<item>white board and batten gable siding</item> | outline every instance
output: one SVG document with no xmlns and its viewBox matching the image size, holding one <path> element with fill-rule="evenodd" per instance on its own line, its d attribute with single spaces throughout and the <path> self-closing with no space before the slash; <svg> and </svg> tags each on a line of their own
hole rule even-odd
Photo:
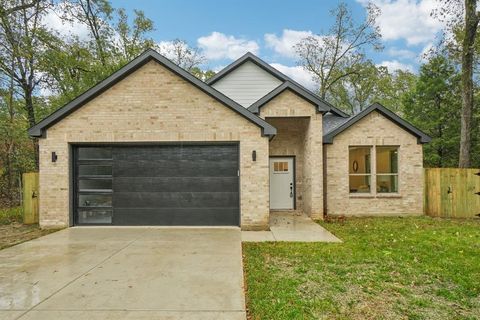
<svg viewBox="0 0 480 320">
<path fill-rule="evenodd" d="M 239 104 L 246 108 L 258 100 L 277 87 L 283 82 L 250 61 L 247 61 L 213 84 L 212 87 L 221 92 Z"/>
</svg>

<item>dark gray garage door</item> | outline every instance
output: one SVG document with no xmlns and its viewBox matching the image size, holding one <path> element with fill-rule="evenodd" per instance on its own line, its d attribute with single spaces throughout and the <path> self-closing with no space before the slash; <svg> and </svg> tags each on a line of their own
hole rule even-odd
<svg viewBox="0 0 480 320">
<path fill-rule="evenodd" d="M 239 225 L 239 210 L 238 145 L 158 145 L 156 146 L 80 146 L 75 149 L 75 223 L 79 225 L 93 224 L 138 225 Z"/>
</svg>

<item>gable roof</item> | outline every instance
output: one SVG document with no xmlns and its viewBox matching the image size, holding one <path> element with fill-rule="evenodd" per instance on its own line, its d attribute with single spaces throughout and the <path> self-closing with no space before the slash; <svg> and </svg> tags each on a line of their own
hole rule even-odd
<svg viewBox="0 0 480 320">
<path fill-rule="evenodd" d="M 286 90 L 290 90 L 302 98 L 313 104 L 317 107 L 317 111 L 324 113 L 330 111 L 330 107 L 320 98 L 304 88 L 296 84 L 289 81 L 285 81 L 285 82 L 254 103 L 247 109 L 256 114 L 260 113 L 260 108 L 272 100 L 281 93 Z"/>
<path fill-rule="evenodd" d="M 31 137 L 45 137 L 47 128 L 58 122 L 117 83 L 150 61 L 156 61 L 165 67 L 226 106 L 260 127 L 264 136 L 272 136 L 276 134 L 276 129 L 271 125 L 234 101 L 205 83 L 188 72 L 175 64 L 168 59 L 152 49 L 148 49 L 119 70 L 114 73 L 67 104 L 54 112 L 29 129 L 28 132 Z"/>
<path fill-rule="evenodd" d="M 212 85 L 243 64 L 248 61 L 252 62 L 259 67 L 272 75 L 278 79 L 284 82 L 288 82 L 295 86 L 295 89 L 291 88 L 291 90 L 297 90 L 301 87 L 301 91 L 308 92 L 310 96 L 315 96 L 318 104 L 322 105 L 322 108 L 329 108 L 323 111 L 329 111 L 342 117 L 348 117 L 348 114 L 345 113 L 319 97 L 303 86 L 289 77 L 274 68 L 270 65 L 253 54 L 248 52 L 241 57 L 227 66 L 205 82 L 211 86 Z"/>
<path fill-rule="evenodd" d="M 375 103 L 370 106 L 359 113 L 353 116 L 346 121 L 342 123 L 342 121 L 336 125 L 331 126 L 331 130 L 323 134 L 323 142 L 329 144 L 333 143 L 333 138 L 353 125 L 374 111 L 378 112 L 402 128 L 418 138 L 418 143 L 427 143 L 431 141 L 431 138 L 426 134 L 414 126 L 383 106 L 379 103 Z"/>
</svg>

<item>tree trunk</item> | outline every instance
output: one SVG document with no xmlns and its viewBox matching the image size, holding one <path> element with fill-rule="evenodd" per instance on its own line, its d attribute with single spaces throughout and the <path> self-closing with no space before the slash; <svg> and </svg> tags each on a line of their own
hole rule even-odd
<svg viewBox="0 0 480 320">
<path fill-rule="evenodd" d="M 437 154 L 439 157 L 439 161 L 437 165 L 438 167 L 442 168 L 443 166 L 443 160 L 444 155 L 443 150 L 443 146 L 444 145 L 440 144 L 437 149 Z M 442 102 L 440 97 L 438 93 L 434 98 L 434 102 L 437 109 L 440 114 L 441 112 L 441 108 Z M 443 132 L 442 123 L 439 123 L 437 126 L 438 133 L 438 137 L 440 141 L 443 141 Z"/>
<path fill-rule="evenodd" d="M 461 122 L 460 142 L 459 165 L 460 168 L 467 168 L 471 166 L 471 132 L 473 101 L 473 71 L 474 47 L 475 37 L 479 19 L 476 12 L 476 0 L 465 0 L 465 20 L 464 37 L 462 45 L 462 99 Z"/>
<path fill-rule="evenodd" d="M 30 128 L 36 124 L 35 113 L 33 103 L 32 90 L 29 85 L 25 86 L 24 86 L 23 90 L 25 95 L 25 108 L 27 112 L 28 120 Z M 33 147 L 34 151 L 35 168 L 38 172 L 39 166 L 39 152 L 38 139 L 36 138 L 32 138 Z"/>
</svg>

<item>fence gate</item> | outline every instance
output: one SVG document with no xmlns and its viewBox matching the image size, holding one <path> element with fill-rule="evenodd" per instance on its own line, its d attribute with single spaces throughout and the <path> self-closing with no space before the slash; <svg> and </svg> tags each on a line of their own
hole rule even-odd
<svg viewBox="0 0 480 320">
<path fill-rule="evenodd" d="M 441 168 L 427 168 L 425 171 L 425 201 L 424 206 L 425 214 L 430 216 L 447 217 L 473 217 L 480 214 L 480 169 Z"/>
<path fill-rule="evenodd" d="M 39 182 L 39 177 L 38 172 L 32 172 L 28 173 L 23 173 L 23 205 L 24 215 L 23 219 L 25 224 L 34 224 L 39 222 L 39 205 L 38 200 L 39 194 L 38 190 Z"/>
</svg>

